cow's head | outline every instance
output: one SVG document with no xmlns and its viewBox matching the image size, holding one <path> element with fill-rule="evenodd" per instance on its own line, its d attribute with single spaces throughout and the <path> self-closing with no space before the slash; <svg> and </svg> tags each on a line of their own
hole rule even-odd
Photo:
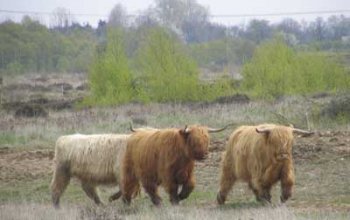
<svg viewBox="0 0 350 220">
<path fill-rule="evenodd" d="M 270 153 L 274 155 L 277 160 L 283 160 L 290 159 L 292 156 L 292 150 L 293 142 L 294 138 L 293 133 L 296 133 L 304 135 L 310 135 L 314 133 L 312 132 L 306 131 L 299 129 L 298 129 L 291 127 L 276 125 L 267 125 L 269 126 L 256 127 L 256 132 L 265 136 L 266 140 L 267 149 Z"/>
<path fill-rule="evenodd" d="M 205 159 L 208 155 L 209 151 L 209 141 L 210 143 L 209 133 L 219 132 L 224 130 L 229 126 L 233 124 L 230 124 L 222 128 L 217 129 L 215 128 L 211 128 L 204 126 L 195 125 L 189 126 L 185 126 L 185 128 L 180 130 L 180 133 L 185 140 L 186 144 L 186 146 L 188 149 L 188 155 L 192 158 L 196 160 L 201 160 Z"/>
<path fill-rule="evenodd" d="M 194 126 L 185 126 L 185 128 L 179 131 L 181 135 L 185 140 L 186 145 L 186 149 L 188 152 L 189 157 L 194 159 L 197 160 L 201 160 L 205 159 L 208 155 L 209 151 L 209 142 L 210 140 L 207 128 L 205 127 L 193 125 Z"/>
</svg>

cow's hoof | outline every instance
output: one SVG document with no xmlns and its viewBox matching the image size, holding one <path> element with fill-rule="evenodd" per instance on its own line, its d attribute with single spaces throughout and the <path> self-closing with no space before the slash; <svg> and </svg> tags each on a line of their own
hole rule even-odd
<svg viewBox="0 0 350 220">
<path fill-rule="evenodd" d="M 218 193 L 217 196 L 217 202 L 219 205 L 223 205 L 225 202 L 225 198 L 220 194 L 222 193 Z"/>
<path fill-rule="evenodd" d="M 284 203 L 289 199 L 283 196 L 280 196 L 280 199 L 282 203 Z"/>
<path fill-rule="evenodd" d="M 124 204 L 129 205 L 130 205 L 131 201 L 131 200 L 123 197 L 122 200 Z"/>
</svg>

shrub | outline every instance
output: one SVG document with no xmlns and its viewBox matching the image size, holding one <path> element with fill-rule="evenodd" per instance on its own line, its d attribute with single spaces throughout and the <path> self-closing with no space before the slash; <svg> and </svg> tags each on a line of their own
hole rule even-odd
<svg viewBox="0 0 350 220">
<path fill-rule="evenodd" d="M 243 77 L 242 90 L 254 96 L 267 99 L 276 98 L 284 95 L 307 94 L 319 92 L 334 92 L 345 91 L 350 88 L 350 75 L 346 73 L 345 68 L 336 62 L 329 59 L 324 55 L 317 53 L 299 53 L 289 47 L 280 39 L 277 38 L 272 41 L 263 44 L 257 48 L 251 61 L 245 64 L 243 68 Z"/>
<path fill-rule="evenodd" d="M 332 119 L 344 121 L 350 121 L 350 95 L 341 95 L 343 96 L 339 96 L 332 99 L 330 103 L 325 106 L 321 111 L 321 115 L 329 118 Z"/>
</svg>

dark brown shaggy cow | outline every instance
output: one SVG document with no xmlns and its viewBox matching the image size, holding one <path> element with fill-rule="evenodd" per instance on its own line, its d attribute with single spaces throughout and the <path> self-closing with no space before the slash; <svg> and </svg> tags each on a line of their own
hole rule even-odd
<svg viewBox="0 0 350 220">
<path fill-rule="evenodd" d="M 222 163 L 222 171 L 219 192 L 217 196 L 217 202 L 222 205 L 225 201 L 228 193 L 231 189 L 236 180 L 242 180 L 248 183 L 250 188 L 254 193 L 258 201 L 266 201 L 270 202 L 271 198 L 270 190 L 275 183 L 281 180 L 281 201 L 284 202 L 291 196 L 293 186 L 295 181 L 292 155 L 293 133 L 308 135 L 313 133 L 306 131 L 280 125 L 270 124 L 263 124 L 256 126 L 241 126 L 233 132 L 228 141 L 226 148 L 226 153 Z"/>
<path fill-rule="evenodd" d="M 160 205 L 161 199 L 158 193 L 158 186 L 162 185 L 170 197 L 171 204 L 177 204 L 182 200 L 187 198 L 195 187 L 195 180 L 193 174 L 195 160 L 202 160 L 206 158 L 208 154 L 209 136 L 208 132 L 216 132 L 224 130 L 227 126 L 221 129 L 213 129 L 203 126 L 194 125 L 181 129 L 170 128 L 168 129 L 150 130 L 138 131 L 131 135 L 127 142 L 127 147 L 123 162 L 121 171 L 122 175 L 122 196 L 125 203 L 130 204 L 132 196 L 140 187 L 140 182 L 155 205 Z M 178 194 L 179 186 L 182 186 L 181 190 Z"/>
</svg>

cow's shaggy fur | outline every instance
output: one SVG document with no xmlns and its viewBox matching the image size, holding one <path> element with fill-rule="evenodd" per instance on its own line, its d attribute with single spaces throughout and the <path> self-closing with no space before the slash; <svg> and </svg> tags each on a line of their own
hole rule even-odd
<svg viewBox="0 0 350 220">
<path fill-rule="evenodd" d="M 270 124 L 263 124 L 256 126 L 241 126 L 233 132 L 228 141 L 225 154 L 222 161 L 222 169 L 219 192 L 217 196 L 217 202 L 222 205 L 225 201 L 228 193 L 231 189 L 236 180 L 242 180 L 248 183 L 250 188 L 254 193 L 258 201 L 271 201 L 271 196 L 270 191 L 272 186 L 280 180 L 281 182 L 281 201 L 284 202 L 291 196 L 295 179 L 292 155 L 293 136 L 293 132 L 304 132 L 301 130 L 280 125 Z"/>
<path fill-rule="evenodd" d="M 96 204 L 100 204 L 101 201 L 96 191 L 96 186 L 101 185 L 119 185 L 120 168 L 121 162 L 125 152 L 127 139 L 130 135 L 105 134 L 93 135 L 86 135 L 76 134 L 74 135 L 62 136 L 57 140 L 55 150 L 55 162 L 53 178 L 51 184 L 52 201 L 55 207 L 58 207 L 60 198 L 70 181 L 70 177 L 77 177 L 81 182 L 82 187 L 88 197 L 92 199 Z M 118 199 L 121 195 L 121 191 L 110 197 L 110 200 Z"/>
<path fill-rule="evenodd" d="M 195 180 L 193 174 L 195 160 L 200 160 L 205 159 L 208 153 L 209 137 L 207 127 L 194 125 L 183 129 L 174 129 L 176 128 L 145 131 L 138 131 L 131 135 L 127 142 L 127 148 L 122 166 L 122 183 L 121 181 L 123 201 L 128 204 L 131 202 L 132 195 L 139 190 L 141 183 L 146 192 L 151 198 L 152 202 L 156 205 L 160 205 L 161 199 L 158 194 L 158 186 L 162 185 L 167 193 L 169 194 L 171 203 L 176 205 L 179 201 L 188 197 L 192 191 L 195 185 Z M 182 186 L 181 191 L 178 193 L 180 186 Z"/>
</svg>

